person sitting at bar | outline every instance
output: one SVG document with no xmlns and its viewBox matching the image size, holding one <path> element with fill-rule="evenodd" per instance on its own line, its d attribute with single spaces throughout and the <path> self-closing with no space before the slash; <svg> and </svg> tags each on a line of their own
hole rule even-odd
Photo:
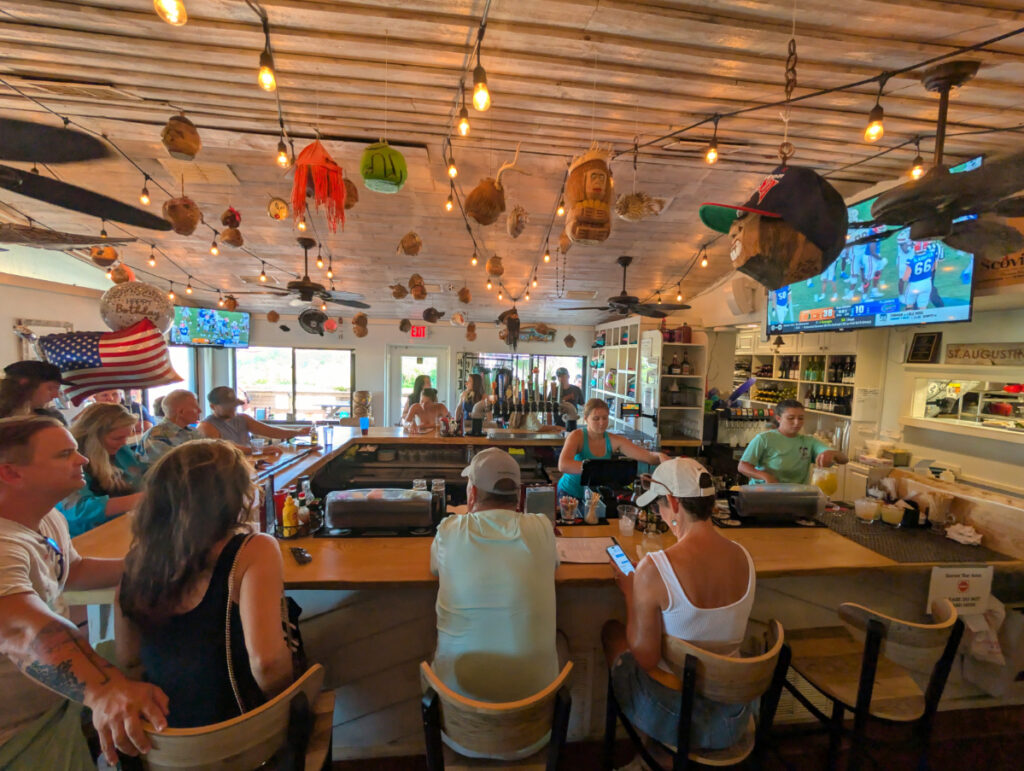
<svg viewBox="0 0 1024 771">
<path fill-rule="evenodd" d="M 483 379 L 481 375 L 477 373 L 469 374 L 466 388 L 459 396 L 455 416 L 456 423 L 460 425 L 471 419 L 474 406 L 486 397 L 484 390 Z"/>
<path fill-rule="evenodd" d="M 570 383 L 568 370 L 564 367 L 559 367 L 555 373 L 557 380 L 557 403 L 568 402 L 580 409 L 584 402 L 584 396 L 582 390 L 577 386 Z M 561 410 L 556 406 L 554 416 L 555 424 L 559 426 L 565 425 L 561 415 Z"/>
<path fill-rule="evenodd" d="M 438 641 L 432 665 L 441 681 L 466 697 L 491 702 L 514 701 L 534 694 L 556 679 L 559 664 L 556 644 L 554 576 L 558 561 L 551 521 L 543 514 L 517 512 L 520 487 L 520 469 L 515 459 L 503 450 L 492 448 L 477 453 L 461 475 L 467 478 L 468 514 L 448 516 L 441 522 L 431 548 L 431 571 L 440 578 L 436 605 Z"/>
<path fill-rule="evenodd" d="M 609 409 L 607 403 L 597 397 L 586 401 L 583 411 L 585 426 L 572 431 L 566 439 L 560 454 L 558 468 L 563 473 L 558 482 L 558 497 L 569 496 L 577 499 L 582 503 L 585 495 L 581 480 L 583 461 L 590 459 L 611 459 L 614 453 L 619 453 L 629 458 L 652 465 L 656 465 L 670 458 L 666 454 L 649 451 L 635 444 L 625 437 L 607 431 L 609 420 Z"/>
<path fill-rule="evenodd" d="M 283 569 L 280 548 L 272 535 L 249 533 L 250 510 L 259 496 L 250 478 L 251 468 L 240 450 L 228 442 L 201 440 L 172 449 L 156 463 L 146 479 L 145 498 L 132 523 L 133 538 L 115 606 L 116 648 L 119 662 L 130 674 L 141 668 L 146 680 L 161 687 L 169 696 L 168 725 L 180 729 L 224 721 L 256 707 L 287 688 L 293 680 L 292 657 L 282 631 Z M 228 637 L 233 676 L 228 668 Z M 230 608 L 229 632 L 224 617 Z"/>
<path fill-rule="evenodd" d="M 141 481 L 148 464 L 128 442 L 136 426 L 137 417 L 120 404 L 97 403 L 87 406 L 72 423 L 71 432 L 78 443 L 79 450 L 88 460 L 85 470 L 86 485 L 72 494 L 56 506 L 67 518 L 72 536 L 77 536 L 111 519 L 135 508 L 142 499 Z"/>
<path fill-rule="evenodd" d="M 234 443 L 247 455 L 252 455 L 251 435 L 285 440 L 308 434 L 311 429 L 301 429 L 293 430 L 280 428 L 263 423 L 246 414 L 238 412 L 238 407 L 245 402 L 237 398 L 234 390 L 226 386 L 212 388 L 206 397 L 211 407 L 211 414 L 198 424 L 198 431 L 207 438 L 228 440 Z M 262 450 L 279 456 L 283 451 L 279 446 L 269 445 Z"/>
<path fill-rule="evenodd" d="M 750 478 L 749 484 L 774 483 L 807 484 L 811 463 L 822 468 L 850 462 L 848 457 L 841 452 L 831 449 L 823 442 L 814 437 L 800 434 L 805 418 L 804 405 L 797 400 L 787 399 L 777 403 L 774 408 L 777 429 L 767 431 L 755 436 L 748 445 L 738 465 L 739 472 Z"/>
<path fill-rule="evenodd" d="M 102 750 L 112 768 L 117 766 L 117 750 L 132 756 L 151 748 L 142 727 L 143 718 L 162 731 L 166 725 L 167 697 L 157 686 L 129 680 L 90 647 L 87 636 L 68 620 L 63 591 L 96 589 L 116 585 L 122 573 L 122 559 L 81 558 L 71 541 L 67 525 L 53 505 L 83 485 L 82 467 L 88 460 L 76 451 L 76 441 L 61 423 L 50 417 L 26 416 L 0 420 L 0 680 L 3 696 L 0 706 L 0 768 L 13 770 L 60 769 L 67 771 L 96 771 L 82 727 L 82 706 L 89 707 Z"/>
<path fill-rule="evenodd" d="M 412 408 L 420 403 L 422 393 L 424 389 L 431 387 L 431 380 L 429 375 L 420 375 L 415 378 L 412 390 L 402 411 L 401 421 L 404 425 L 408 420 L 408 414 Z"/>
<path fill-rule="evenodd" d="M 0 383 L 0 418 L 22 415 L 35 414 L 53 417 L 64 425 L 68 424 L 60 411 L 50 406 L 54 399 L 58 398 L 61 385 L 70 385 L 68 381 L 63 380 L 61 371 L 58 366 L 42 361 L 26 360 L 12 363 L 4 368 L 5 377 Z"/>
<path fill-rule="evenodd" d="M 136 415 L 138 420 L 137 433 L 142 433 L 150 429 L 156 422 L 152 413 L 142 403 L 131 400 L 123 389 L 111 389 L 94 394 L 91 398 L 94 403 L 103 403 L 120 404 L 124 406 L 131 412 Z"/>
<path fill-rule="evenodd" d="M 202 434 L 192 427 L 200 418 L 201 412 L 196 395 L 187 390 L 177 389 L 163 397 L 162 406 L 165 411 L 164 419 L 145 433 L 142 440 L 143 451 L 148 463 L 152 464 L 168 451 L 186 442 L 204 438 Z"/>
<path fill-rule="evenodd" d="M 667 549 L 647 554 L 628 577 L 615 568 L 616 580 L 626 600 L 627 625 L 615 620 L 606 623 L 601 635 L 616 700 L 633 725 L 659 742 L 674 746 L 679 718 L 680 684 L 661 656 L 663 634 L 676 637 L 722 655 L 736 655 L 743 640 L 754 599 L 756 578 L 752 559 L 744 547 L 724 537 L 710 520 L 716 493 L 708 470 L 691 458 L 674 458 L 658 466 L 651 477 L 649 490 L 636 499 L 639 507 L 653 503 L 677 541 Z M 694 705 L 691 740 L 696 748 L 719 749 L 733 745 L 748 725 L 751 704 L 725 705 L 698 696 Z"/>
<path fill-rule="evenodd" d="M 420 402 L 412 406 L 407 414 L 405 422 L 406 427 L 411 430 L 415 429 L 423 432 L 433 430 L 437 427 L 441 419 L 450 415 L 446 406 L 442 403 L 437 402 L 437 390 L 432 388 L 424 388 L 421 394 Z"/>
</svg>

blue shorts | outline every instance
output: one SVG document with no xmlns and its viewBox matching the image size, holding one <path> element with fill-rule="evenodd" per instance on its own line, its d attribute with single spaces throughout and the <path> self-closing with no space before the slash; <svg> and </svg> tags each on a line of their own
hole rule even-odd
<svg viewBox="0 0 1024 771">
<path fill-rule="evenodd" d="M 676 744 L 681 693 L 666 686 L 650 677 L 638 664 L 630 651 L 626 651 L 613 664 L 611 672 L 611 685 L 621 710 L 635 727 L 658 742 L 674 748 Z M 735 744 L 746 729 L 752 710 L 757 703 L 733 705 L 720 704 L 696 695 L 692 715 L 690 739 L 691 747 L 711 750 L 727 748 Z"/>
</svg>

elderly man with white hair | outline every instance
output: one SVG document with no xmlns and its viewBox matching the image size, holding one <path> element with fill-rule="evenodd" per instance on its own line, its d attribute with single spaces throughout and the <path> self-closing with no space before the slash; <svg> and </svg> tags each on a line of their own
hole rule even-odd
<svg viewBox="0 0 1024 771">
<path fill-rule="evenodd" d="M 186 442 L 205 438 L 202 434 L 191 426 L 198 422 L 201 412 L 196 395 L 188 390 L 180 389 L 171 392 L 164 397 L 162 403 L 164 419 L 145 433 L 142 442 L 144 452 L 148 462 L 153 463 L 168 451 Z"/>
</svg>

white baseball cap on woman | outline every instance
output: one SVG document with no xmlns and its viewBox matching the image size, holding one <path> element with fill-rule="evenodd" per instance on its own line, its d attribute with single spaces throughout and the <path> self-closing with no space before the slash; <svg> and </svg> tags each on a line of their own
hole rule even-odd
<svg viewBox="0 0 1024 771">
<path fill-rule="evenodd" d="M 651 477 L 650 488 L 639 497 L 636 502 L 638 506 L 646 506 L 660 496 L 669 495 L 680 498 L 715 497 L 715 490 L 711 475 L 701 464 L 691 458 L 673 458 L 658 465 Z"/>
</svg>

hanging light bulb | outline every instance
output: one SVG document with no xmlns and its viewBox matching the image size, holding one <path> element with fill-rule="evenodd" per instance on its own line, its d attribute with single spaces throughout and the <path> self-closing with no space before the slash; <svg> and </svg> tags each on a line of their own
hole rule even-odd
<svg viewBox="0 0 1024 771">
<path fill-rule="evenodd" d="M 532 285 L 535 289 L 538 285 L 538 281 L 535 273 L 534 276 L 532 280 Z"/>
<path fill-rule="evenodd" d="M 564 199 L 560 198 L 556 211 L 557 216 L 561 217 L 565 215 L 565 210 Z"/>
<path fill-rule="evenodd" d="M 524 298 L 527 301 L 531 300 L 530 299 L 530 294 L 528 288 L 525 293 Z"/>
<path fill-rule="evenodd" d="M 271 92 L 276 91 L 276 78 L 273 57 L 269 48 L 269 33 L 267 30 L 267 46 L 261 54 L 259 61 L 258 81 L 259 85 L 264 91 Z"/>
<path fill-rule="evenodd" d="M 924 160 L 920 153 L 920 138 L 915 138 L 916 155 L 913 161 L 912 168 L 909 175 L 915 180 L 920 179 L 923 175 L 925 170 L 924 165 Z"/>
<path fill-rule="evenodd" d="M 491 99 L 487 84 L 487 80 L 486 73 L 480 62 L 480 49 L 482 42 L 483 27 L 478 37 L 477 50 L 477 63 L 473 73 L 474 82 L 473 103 L 476 110 L 482 112 L 488 110 L 491 104 Z"/>
<path fill-rule="evenodd" d="M 660 290 L 658 290 L 657 293 L 657 304 L 662 304 L 662 298 Z"/>
<path fill-rule="evenodd" d="M 214 256 L 219 255 L 219 249 L 215 236 L 211 244 L 210 250 L 210 254 Z"/>
<path fill-rule="evenodd" d="M 478 263 L 478 258 L 476 253 L 475 250 L 471 259 L 471 265 L 475 267 Z"/>
<path fill-rule="evenodd" d="M 681 282 L 677 282 L 677 291 L 676 300 L 677 302 L 681 302 L 683 298 L 682 299 L 681 288 Z"/>
<path fill-rule="evenodd" d="M 106 278 L 109 280 L 113 280 L 112 269 L 112 267 L 108 267 L 106 271 Z"/>
<path fill-rule="evenodd" d="M 461 137 L 465 137 L 469 135 L 470 129 L 470 125 L 468 115 L 468 111 L 463 100 L 463 104 L 459 113 L 459 120 L 457 125 L 457 129 Z"/>
<path fill-rule="evenodd" d="M 286 146 L 282 137 L 277 146 L 276 162 L 280 167 L 285 168 L 289 167 L 291 163 Z"/>
<path fill-rule="evenodd" d="M 333 279 L 334 275 L 333 270 L 333 260 L 332 257 L 329 261 L 327 270 L 326 275 L 328 279 Z"/>
<path fill-rule="evenodd" d="M 327 309 L 327 305 L 325 301 L 321 300 L 320 310 L 322 311 L 326 311 Z"/>
<path fill-rule="evenodd" d="M 884 131 L 883 121 L 884 117 L 884 111 L 881 105 L 877 103 L 869 113 L 867 126 L 865 127 L 864 136 L 865 141 L 873 143 L 882 138 Z"/>
<path fill-rule="evenodd" d="M 714 129 L 713 136 L 708 145 L 705 154 L 705 161 L 710 165 L 716 163 L 719 157 L 717 138 L 717 129 L 719 120 L 719 116 L 715 115 L 713 119 L 714 123 Z"/>
<path fill-rule="evenodd" d="M 225 306 L 225 301 L 222 295 L 221 294 L 220 290 L 217 291 L 218 297 L 218 306 L 223 307 Z"/>
<path fill-rule="evenodd" d="M 549 247 L 546 247 L 543 257 L 543 261 L 546 263 L 550 263 L 551 258 L 550 251 Z"/>
<path fill-rule="evenodd" d="M 155 267 L 157 262 L 155 256 L 154 250 L 154 246 L 155 245 L 151 244 L 151 249 L 150 254 L 148 259 L 148 263 L 150 267 Z"/>
<path fill-rule="evenodd" d="M 447 212 L 451 212 L 454 207 L 454 202 L 452 192 L 450 192 L 445 202 L 444 207 Z"/>
<path fill-rule="evenodd" d="M 188 21 L 187 12 L 183 0 L 154 0 L 153 5 L 157 14 L 163 21 L 174 26 L 182 26 Z"/>
<path fill-rule="evenodd" d="M 141 204 L 145 206 L 150 205 L 151 201 L 150 193 L 149 193 L 147 185 L 149 178 L 147 174 L 144 178 L 144 183 L 140 193 L 139 199 Z"/>
<path fill-rule="evenodd" d="M 454 160 L 453 154 L 450 151 L 447 162 L 447 172 L 450 178 L 452 179 L 456 178 L 458 174 L 458 170 Z"/>
<path fill-rule="evenodd" d="M 167 295 L 168 299 L 172 301 L 175 300 L 176 295 L 175 294 L 173 287 L 173 282 L 170 282 L 170 287 Z"/>
<path fill-rule="evenodd" d="M 305 219 L 303 215 L 299 220 L 297 224 L 297 228 L 300 232 L 304 232 L 307 228 L 307 224 Z"/>
<path fill-rule="evenodd" d="M 705 268 L 708 266 L 708 260 L 707 256 L 706 251 L 704 251 L 700 262 L 700 267 Z"/>
<path fill-rule="evenodd" d="M 100 237 L 104 239 L 108 238 L 107 232 L 105 228 L 105 220 L 101 220 L 101 226 Z"/>
<path fill-rule="evenodd" d="M 186 294 L 190 295 L 193 294 L 193 289 L 191 283 L 191 275 L 190 277 L 189 275 L 188 280 L 186 287 Z"/>
<path fill-rule="evenodd" d="M 501 290 L 499 289 L 497 297 L 498 300 L 503 300 L 503 294 Z"/>
<path fill-rule="evenodd" d="M 258 279 L 261 283 L 265 283 L 268 279 L 268 278 L 265 272 L 265 264 L 261 262 L 261 272 L 259 275 Z"/>
<path fill-rule="evenodd" d="M 490 279 L 487 280 L 486 286 L 487 290 L 491 290 L 493 287 L 492 283 Z"/>
<path fill-rule="evenodd" d="M 324 266 L 324 261 L 318 247 L 318 252 L 316 260 L 316 267 L 321 270 Z"/>
</svg>

